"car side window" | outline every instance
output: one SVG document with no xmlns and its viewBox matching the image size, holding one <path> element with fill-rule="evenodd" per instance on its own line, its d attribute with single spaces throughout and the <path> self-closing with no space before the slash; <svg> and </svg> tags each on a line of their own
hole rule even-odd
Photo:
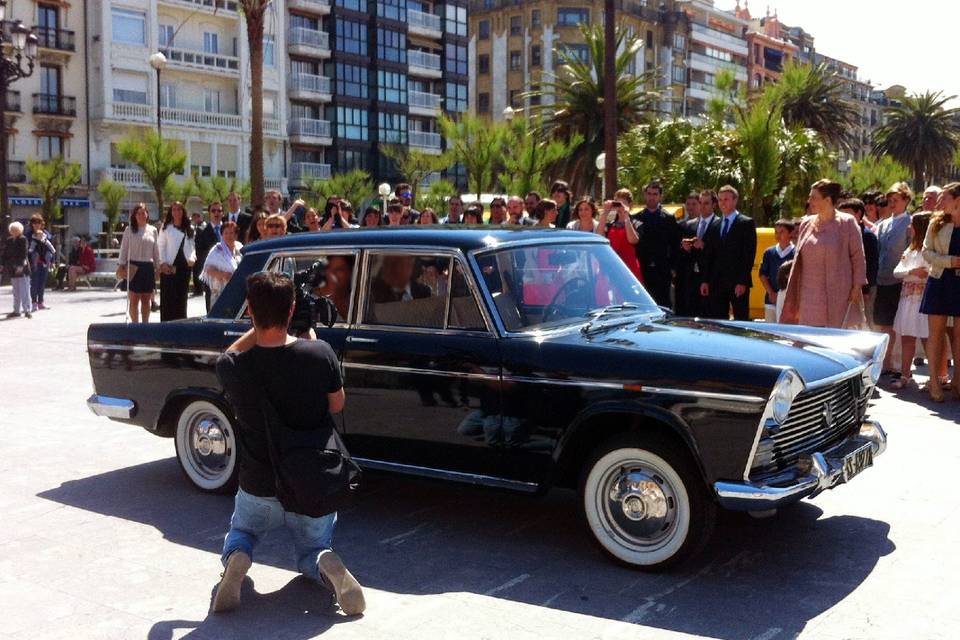
<svg viewBox="0 0 960 640">
<path fill-rule="evenodd" d="M 352 287 L 356 256 L 352 254 L 326 253 L 311 253 L 284 257 L 274 263 L 272 270 L 280 271 L 291 277 L 298 287 L 306 284 L 313 294 L 328 297 L 334 304 L 337 310 L 337 322 L 344 323 L 348 321 L 351 302 Z"/>
<path fill-rule="evenodd" d="M 485 331 L 486 327 L 475 297 L 468 285 L 467 277 L 459 262 L 455 262 L 450 288 L 450 310 L 448 320 L 448 328 L 467 330 Z"/>
<path fill-rule="evenodd" d="M 364 320 L 366 324 L 440 329 L 444 328 L 451 261 L 451 257 L 420 254 L 394 253 L 371 254 L 369 265 Z"/>
</svg>

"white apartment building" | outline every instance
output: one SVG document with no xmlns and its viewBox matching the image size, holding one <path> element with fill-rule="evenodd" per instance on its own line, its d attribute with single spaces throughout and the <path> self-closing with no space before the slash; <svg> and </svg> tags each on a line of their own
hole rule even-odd
<svg viewBox="0 0 960 640">
<path fill-rule="evenodd" d="M 249 178 L 251 100 L 246 25 L 235 0 L 89 0 L 88 6 L 90 147 L 92 173 L 91 196 L 96 202 L 95 186 L 103 176 L 124 184 L 128 189 L 128 205 L 142 200 L 150 206 L 154 199 L 139 170 L 121 157 L 117 150 L 118 141 L 144 127 L 156 128 L 159 108 L 163 138 L 175 140 L 188 157 L 182 180 L 191 175 Z M 267 13 L 264 40 L 264 164 L 265 186 L 286 192 L 285 140 L 287 136 L 284 3 L 275 0 Z M 149 65 L 149 57 L 158 50 L 167 58 L 157 86 L 157 72 Z"/>
<path fill-rule="evenodd" d="M 75 6 L 55 0 L 47 2 L 8 2 L 6 20 L 22 20 L 39 38 L 38 53 L 32 75 L 12 83 L 5 98 L 5 126 L 7 131 L 8 195 L 12 219 L 25 218 L 38 211 L 41 202 L 32 185 L 28 184 L 25 161 L 29 159 L 45 160 L 62 155 L 67 161 L 80 163 L 82 168 L 81 183 L 64 194 L 60 203 L 67 223 L 83 226 L 88 211 L 87 188 L 90 178 L 86 154 L 85 47 L 83 5 Z"/>
</svg>

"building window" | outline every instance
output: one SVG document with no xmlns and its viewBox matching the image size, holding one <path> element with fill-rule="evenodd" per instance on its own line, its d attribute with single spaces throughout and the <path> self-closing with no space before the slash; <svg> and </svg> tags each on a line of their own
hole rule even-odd
<svg viewBox="0 0 960 640">
<path fill-rule="evenodd" d="M 210 177 L 212 173 L 210 165 L 190 165 L 190 174 L 200 177 Z"/>
<path fill-rule="evenodd" d="M 485 54 L 478 55 L 478 73 L 482 75 L 489 73 L 489 61 L 490 63 L 489 55 Z"/>
<path fill-rule="evenodd" d="M 510 106 L 515 109 L 522 107 L 522 101 L 519 96 L 520 96 L 521 92 L 520 90 L 511 90 L 509 94 Z"/>
<path fill-rule="evenodd" d="M 366 153 L 361 151 L 341 149 L 337 151 L 336 159 L 337 163 L 336 171 L 341 172 L 345 172 L 354 169 L 367 169 Z"/>
<path fill-rule="evenodd" d="M 207 32 L 203 32 L 203 52 L 210 54 L 219 54 L 219 37 L 217 33 Z"/>
<path fill-rule="evenodd" d="M 406 15 L 407 5 L 406 0 L 378 0 L 377 5 L 377 15 L 386 18 L 402 22 L 406 22 Z"/>
<path fill-rule="evenodd" d="M 468 75 L 468 58 L 466 46 L 448 43 L 445 45 L 446 59 L 446 72 L 455 73 L 462 75 Z"/>
<path fill-rule="evenodd" d="M 510 35 L 520 35 L 522 32 L 522 17 L 518 15 L 510 17 Z"/>
<path fill-rule="evenodd" d="M 204 111 L 208 113 L 221 113 L 221 96 L 220 91 L 215 90 L 205 89 L 204 92 Z"/>
<path fill-rule="evenodd" d="M 113 7 L 111 8 L 112 36 L 113 41 L 126 44 L 145 45 L 145 12 Z"/>
<path fill-rule="evenodd" d="M 479 93 L 478 96 L 477 109 L 479 113 L 488 113 L 490 109 L 490 98 L 488 93 Z"/>
<path fill-rule="evenodd" d="M 337 123 L 337 137 L 345 139 L 366 141 L 369 139 L 368 124 L 368 110 L 341 106 L 336 107 Z"/>
<path fill-rule="evenodd" d="M 446 85 L 446 94 L 445 109 L 449 112 L 461 113 L 467 111 L 467 85 L 463 84 L 447 82 Z"/>
<path fill-rule="evenodd" d="M 61 95 L 60 68 L 56 66 L 48 65 L 40 65 L 40 90 L 42 98 L 48 110 L 54 112 L 58 111 L 58 99 Z"/>
<path fill-rule="evenodd" d="M 338 18 L 336 21 L 336 28 L 335 32 L 336 40 L 336 47 L 337 51 L 359 55 L 363 56 L 367 55 L 367 32 L 366 25 L 349 20 Z"/>
<path fill-rule="evenodd" d="M 167 24 L 161 24 L 159 27 L 159 42 L 160 46 L 173 46 L 174 36 L 175 31 L 173 25 Z"/>
<path fill-rule="evenodd" d="M 451 4 L 446 4 L 446 19 L 445 30 L 452 35 L 467 36 L 467 11 L 466 7 L 458 7 Z"/>
<path fill-rule="evenodd" d="M 554 50 L 558 52 L 562 51 L 565 52 L 567 57 L 572 60 L 581 62 L 585 64 L 589 64 L 589 49 L 587 45 L 583 44 L 561 44 Z M 558 64 L 562 64 L 562 60 L 558 56 L 556 61 Z"/>
<path fill-rule="evenodd" d="M 367 68 L 363 66 L 337 62 L 335 66 L 336 82 L 336 93 L 340 96 L 349 96 L 359 98 L 368 98 L 369 93 L 368 86 L 368 72 Z"/>
<path fill-rule="evenodd" d="M 530 67 L 537 67 L 541 66 L 541 45 L 531 45 L 531 50 Z"/>
<path fill-rule="evenodd" d="M 531 27 L 538 28 L 542 26 L 542 15 L 541 10 L 537 9 L 531 10 Z"/>
<path fill-rule="evenodd" d="M 676 65 L 672 67 L 672 71 L 673 81 L 676 83 L 685 83 L 685 68 Z"/>
<path fill-rule="evenodd" d="M 530 90 L 529 102 L 531 106 L 536 106 L 541 104 L 540 85 L 531 85 Z"/>
<path fill-rule="evenodd" d="M 176 91 L 175 85 L 169 84 L 162 84 L 160 88 L 160 104 L 162 107 L 177 108 Z"/>
<path fill-rule="evenodd" d="M 367 0 L 335 0 L 335 6 L 358 12 L 365 13 L 367 12 Z"/>
<path fill-rule="evenodd" d="M 407 55 L 406 36 L 402 33 L 388 29 L 377 27 L 377 59 L 405 64 L 407 60 Z"/>
<path fill-rule="evenodd" d="M 557 26 L 577 26 L 582 23 L 589 23 L 589 9 L 585 8 L 559 8 L 557 15 Z"/>
<path fill-rule="evenodd" d="M 379 112 L 378 116 L 379 134 L 380 143 L 407 144 L 407 115 L 400 113 Z"/>
<path fill-rule="evenodd" d="M 490 35 L 490 24 L 488 20 L 481 20 L 478 24 L 478 35 L 479 39 L 484 40 L 489 39 Z"/>
<path fill-rule="evenodd" d="M 42 160 L 46 161 L 63 155 L 63 142 L 62 138 L 55 136 L 38 136 L 38 157 Z"/>
<path fill-rule="evenodd" d="M 521 52 L 516 50 L 510 52 L 510 71 L 519 71 L 521 68 Z"/>
<path fill-rule="evenodd" d="M 113 88 L 113 101 L 116 102 L 130 104 L 139 104 L 144 105 L 148 104 L 147 95 L 147 91 L 141 91 Z"/>
<path fill-rule="evenodd" d="M 382 70 L 378 70 L 378 100 L 388 102 L 403 104 L 407 103 L 407 79 L 406 74 Z"/>
<path fill-rule="evenodd" d="M 651 50 L 654 46 L 654 35 L 652 30 L 647 30 L 646 35 L 646 47 Z"/>
<path fill-rule="evenodd" d="M 683 34 L 675 33 L 673 40 L 673 46 L 675 50 L 681 51 L 685 50 L 686 44 L 686 39 Z"/>
<path fill-rule="evenodd" d="M 263 40 L 263 65 L 274 66 L 276 62 L 275 49 L 275 36 L 265 34 Z"/>
</svg>

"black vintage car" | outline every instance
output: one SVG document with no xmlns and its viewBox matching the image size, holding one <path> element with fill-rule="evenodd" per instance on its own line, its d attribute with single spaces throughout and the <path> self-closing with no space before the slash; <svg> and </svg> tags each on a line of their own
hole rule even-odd
<svg viewBox="0 0 960 640">
<path fill-rule="evenodd" d="M 240 267 L 206 318 L 158 324 L 96 324 L 88 330 L 88 350 L 95 391 L 88 404 L 94 412 L 174 439 L 178 459 L 188 479 L 201 490 L 226 493 L 234 489 L 237 457 L 233 413 L 223 397 L 213 367 L 219 354 L 251 325 L 245 313 L 245 277 L 260 270 L 279 270 L 294 276 L 304 292 L 329 297 L 339 317 L 316 332 L 340 354 L 348 402 L 337 423 L 353 455 L 367 468 L 537 493 L 554 486 L 579 488 L 585 520 L 599 545 L 617 560 L 640 567 L 662 567 L 693 555 L 709 537 L 718 508 L 767 512 L 848 481 L 886 449 L 886 434 L 865 416 L 887 345 L 886 337 L 870 333 L 673 317 L 657 306 L 603 238 L 581 232 L 493 228 L 398 228 L 304 233 L 247 246 Z"/>
</svg>

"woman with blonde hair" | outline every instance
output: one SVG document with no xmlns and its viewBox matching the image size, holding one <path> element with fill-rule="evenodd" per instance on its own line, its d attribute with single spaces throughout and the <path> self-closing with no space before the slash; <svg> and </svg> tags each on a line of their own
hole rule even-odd
<svg viewBox="0 0 960 640">
<path fill-rule="evenodd" d="M 923 242 L 923 257 L 930 266 L 929 276 L 920 306 L 920 313 L 928 315 L 929 348 L 928 357 L 931 370 L 927 391 L 935 402 L 944 402 L 943 386 L 938 377 L 934 363 L 942 362 L 948 318 L 953 318 L 951 339 L 953 362 L 952 392 L 960 400 L 960 380 L 957 375 L 960 364 L 960 182 L 954 182 L 944 186 L 938 201 L 939 211 L 933 215 Z"/>
<path fill-rule="evenodd" d="M 118 275 L 127 281 L 127 292 L 129 316 L 132 322 L 148 323 L 151 310 L 151 303 L 155 287 L 156 267 L 160 261 L 157 229 L 148 223 L 148 216 L 145 204 L 139 202 L 131 212 L 128 225 L 122 234 L 119 260 Z"/>
<path fill-rule="evenodd" d="M 824 179 L 812 184 L 808 204 L 811 214 L 801 220 L 794 260 L 787 287 L 780 322 L 833 328 L 858 327 L 865 325 L 862 287 L 867 283 L 865 258 L 860 228 L 854 216 L 837 211 L 836 206 L 841 196 L 841 186 L 837 183 Z"/>
</svg>

